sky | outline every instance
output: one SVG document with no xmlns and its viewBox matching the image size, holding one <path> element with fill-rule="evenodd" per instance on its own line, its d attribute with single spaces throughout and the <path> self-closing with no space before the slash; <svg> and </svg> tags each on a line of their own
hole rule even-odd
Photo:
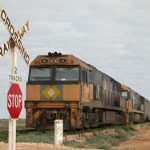
<svg viewBox="0 0 150 150">
<path fill-rule="evenodd" d="M 11 1 L 9 0 L 0 0 L 0 7 L 4 8 L 11 22 L 17 31 L 24 25 L 27 20 L 29 20 L 30 31 L 23 37 L 22 42 L 32 60 L 38 55 L 45 55 L 49 52 L 60 52 L 63 54 L 72 54 L 97 68 L 112 77 L 118 81 L 127 85 L 148 99 L 150 99 L 150 68 L 150 21 L 149 17 L 150 11 L 150 0 L 76 0 L 72 1 L 68 0 L 28 0 L 24 1 L 16 0 Z M 0 118 L 8 118 L 7 105 L 6 106 L 7 98 L 7 92 L 9 88 L 9 82 L 8 77 L 10 73 L 10 56 L 8 52 L 7 54 L 0 58 Z M 23 92 L 23 99 L 26 100 L 25 89 L 29 70 L 18 50 L 18 74 L 22 75 L 23 80 L 20 85 Z M 3 22 L 0 19 L 0 46 L 9 39 L 9 34 Z M 20 116 L 21 118 L 25 118 L 25 109 L 24 107 Z"/>
</svg>

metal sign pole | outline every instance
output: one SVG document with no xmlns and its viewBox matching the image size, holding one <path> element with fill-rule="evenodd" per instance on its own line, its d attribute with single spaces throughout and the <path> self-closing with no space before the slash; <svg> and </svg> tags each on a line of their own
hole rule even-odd
<svg viewBox="0 0 150 150">
<path fill-rule="evenodd" d="M 8 149 L 11 150 L 16 150 L 16 120 L 11 118 L 10 116 L 9 118 L 9 145 Z M 11 38 L 10 37 L 10 41 L 9 41 L 11 46 L 10 53 L 10 69 L 11 75 L 14 75 L 14 69 L 17 65 L 17 53 L 13 42 Z M 11 84 L 13 82 L 10 82 L 10 86 Z"/>
</svg>

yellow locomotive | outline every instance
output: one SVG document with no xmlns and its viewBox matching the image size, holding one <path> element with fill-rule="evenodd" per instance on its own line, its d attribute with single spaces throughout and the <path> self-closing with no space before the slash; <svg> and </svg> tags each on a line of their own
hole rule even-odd
<svg viewBox="0 0 150 150">
<path fill-rule="evenodd" d="M 63 55 L 60 53 L 54 52 L 56 53 L 48 53 L 48 55 L 41 55 L 36 57 L 30 65 L 29 76 L 26 88 L 26 99 L 25 103 L 26 113 L 26 126 L 30 127 L 46 129 L 52 129 L 54 124 L 54 119 L 63 119 L 64 129 L 68 130 L 73 129 L 79 129 L 83 128 L 96 127 L 102 124 L 119 124 L 128 123 L 131 121 L 144 121 L 145 116 L 144 115 L 144 99 L 141 103 L 143 106 L 141 106 L 142 109 L 139 113 L 139 110 L 134 113 L 137 114 L 141 114 L 138 120 L 129 119 L 129 114 L 132 114 L 128 107 L 127 101 L 129 101 L 126 93 L 129 93 L 128 89 L 112 78 L 97 69 L 91 65 L 86 63 L 72 55 Z M 148 116 L 149 118 L 150 113 L 147 111 Z M 150 104 L 148 100 L 149 107 L 150 109 Z M 134 118 L 134 115 L 131 116 Z"/>
</svg>

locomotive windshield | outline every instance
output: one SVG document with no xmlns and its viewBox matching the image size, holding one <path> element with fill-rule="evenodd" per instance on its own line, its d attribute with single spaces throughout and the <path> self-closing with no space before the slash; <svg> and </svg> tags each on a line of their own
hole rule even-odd
<svg viewBox="0 0 150 150">
<path fill-rule="evenodd" d="M 55 82 L 59 81 L 64 82 L 66 81 L 67 82 L 71 81 L 76 82 L 74 81 L 79 81 L 79 67 L 68 67 L 68 68 L 66 67 L 62 68 L 58 67 L 56 68 L 40 67 L 32 67 L 30 70 L 29 80 L 30 82 L 39 81 L 57 81 Z"/>
<path fill-rule="evenodd" d="M 53 79 L 52 78 L 52 69 L 50 68 L 32 68 L 30 72 L 30 81 L 45 81 Z"/>
<path fill-rule="evenodd" d="M 56 73 L 55 80 L 58 81 L 78 81 L 79 79 L 79 68 L 56 68 Z"/>
</svg>

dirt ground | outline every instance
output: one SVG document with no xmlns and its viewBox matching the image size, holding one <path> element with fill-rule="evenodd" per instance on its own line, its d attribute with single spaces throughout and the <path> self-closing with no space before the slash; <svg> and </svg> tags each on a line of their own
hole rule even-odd
<svg viewBox="0 0 150 150">
<path fill-rule="evenodd" d="M 136 128 L 138 132 L 137 133 L 134 137 L 133 140 L 127 141 L 123 143 L 122 143 L 117 147 L 114 148 L 114 150 L 150 150 L 150 126 L 144 126 L 142 127 L 138 127 Z"/>
<path fill-rule="evenodd" d="M 137 132 L 133 138 L 132 140 L 121 143 L 118 147 L 115 147 L 112 149 L 117 150 L 150 150 L 150 126 L 144 126 L 140 127 L 141 126 L 137 127 L 136 126 Z M 80 150 L 76 148 L 76 149 L 64 146 L 55 146 L 51 144 L 35 143 L 17 143 L 16 148 L 16 150 L 47 150 L 51 150 L 49 149 L 56 150 Z M 0 150 L 7 150 L 8 144 L 1 142 L 0 143 Z"/>
<path fill-rule="evenodd" d="M 64 146 L 55 146 L 51 144 L 37 143 L 17 143 L 16 148 L 16 150 L 86 150 L 84 149 L 77 149 Z M 8 150 L 8 144 L 1 142 L 0 143 L 0 150 Z"/>
</svg>

